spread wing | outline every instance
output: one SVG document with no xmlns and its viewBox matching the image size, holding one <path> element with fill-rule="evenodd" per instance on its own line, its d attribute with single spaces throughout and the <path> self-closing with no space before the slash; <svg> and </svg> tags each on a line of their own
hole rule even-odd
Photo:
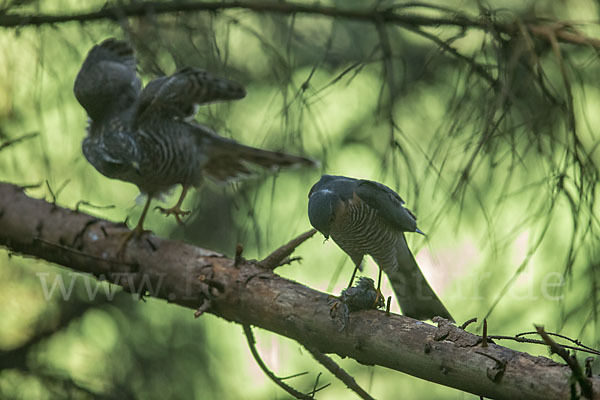
<svg viewBox="0 0 600 400">
<path fill-rule="evenodd" d="M 355 191 L 357 196 L 371 207 L 377 210 L 382 218 L 401 231 L 410 232 L 418 232 L 415 215 L 407 209 L 403 207 L 404 202 L 400 196 L 394 191 L 388 187 L 377 182 L 366 180 L 360 180 Z"/>
<path fill-rule="evenodd" d="M 133 105 L 141 91 L 141 83 L 136 74 L 136 63 L 133 50 L 128 43 L 111 38 L 95 46 L 90 50 L 76 78 L 74 85 L 74 93 L 78 101 L 86 110 L 91 119 L 102 118 L 112 111 L 121 111 Z"/>
<path fill-rule="evenodd" d="M 173 118 L 184 119 L 193 118 L 196 112 L 196 106 L 223 100 L 231 100 L 243 98 L 246 94 L 244 87 L 236 82 L 216 77 L 205 71 L 194 67 L 186 67 L 169 76 L 165 76 L 154 79 L 145 87 L 140 96 L 136 112 L 136 121 L 138 125 L 151 116 L 159 116 L 163 118 Z"/>
</svg>

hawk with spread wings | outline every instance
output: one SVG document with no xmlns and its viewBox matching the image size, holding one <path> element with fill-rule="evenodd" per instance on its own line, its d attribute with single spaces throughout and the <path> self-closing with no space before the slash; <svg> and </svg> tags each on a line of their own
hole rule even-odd
<svg viewBox="0 0 600 400">
<path fill-rule="evenodd" d="M 135 184 L 148 197 L 138 224 L 125 241 L 144 232 L 143 224 L 152 198 L 179 184 L 183 186 L 181 195 L 174 207 L 160 211 L 174 215 L 180 223 L 182 216 L 190 213 L 180 208 L 189 188 L 201 186 L 205 176 L 217 182 L 224 182 L 252 174 L 252 166 L 275 168 L 299 165 L 312 166 L 316 163 L 307 158 L 249 147 L 220 136 L 208 127 L 196 123 L 193 119 L 199 105 L 218 101 L 241 99 L 246 93 L 243 86 L 233 81 L 217 77 L 196 67 L 187 67 L 179 70 L 172 75 L 155 78 L 143 88 L 136 72 L 136 62 L 133 50 L 128 43 L 110 37 L 90 50 L 75 80 L 74 89 L 75 96 L 90 118 L 87 134 L 82 144 L 83 153 L 88 161 L 103 175 Z"/>
</svg>

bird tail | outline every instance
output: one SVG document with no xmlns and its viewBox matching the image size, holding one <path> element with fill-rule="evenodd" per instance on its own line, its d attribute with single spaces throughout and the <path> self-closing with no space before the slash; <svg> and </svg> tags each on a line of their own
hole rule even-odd
<svg viewBox="0 0 600 400">
<path fill-rule="evenodd" d="M 310 166 L 314 167 L 318 165 L 316 161 L 308 158 L 292 155 L 286 153 L 274 151 L 264 150 L 243 145 L 238 144 L 239 155 L 241 159 L 247 162 L 267 168 L 293 167 Z"/>
<path fill-rule="evenodd" d="M 317 161 L 307 158 L 288 154 L 281 152 L 264 150 L 243 145 L 231 140 L 224 140 L 219 142 L 218 146 L 214 146 L 210 159 L 204 169 L 206 174 L 213 179 L 217 181 L 226 181 L 240 177 L 252 175 L 254 171 L 251 166 L 258 166 L 271 169 L 301 167 L 304 166 L 315 167 L 319 165 Z"/>
<path fill-rule="evenodd" d="M 402 311 L 404 315 L 420 320 L 431 319 L 435 316 L 439 316 L 454 322 L 454 320 L 446 308 L 426 280 L 408 247 L 403 234 L 402 239 L 400 244 L 396 250 L 397 252 L 398 267 L 391 271 L 384 269 L 395 293 Z"/>
</svg>

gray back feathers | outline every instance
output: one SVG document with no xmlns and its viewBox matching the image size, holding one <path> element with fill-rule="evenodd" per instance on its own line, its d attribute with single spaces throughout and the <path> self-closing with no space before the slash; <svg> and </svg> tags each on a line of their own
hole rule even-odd
<svg viewBox="0 0 600 400">
<path fill-rule="evenodd" d="M 391 229 L 401 232 L 417 232 L 416 217 L 409 210 L 403 207 L 404 202 L 398 194 L 385 185 L 372 181 L 332 175 L 323 175 L 319 181 L 312 187 L 309 193 L 309 215 L 314 215 L 315 222 L 322 227 L 327 223 L 316 217 L 317 214 L 323 214 L 322 207 L 325 203 L 321 198 L 327 198 L 338 203 L 348 202 L 356 196 L 363 202 L 366 209 L 371 209 L 385 224 L 390 225 Z M 311 207 L 311 199 L 315 193 L 314 199 Z"/>
</svg>

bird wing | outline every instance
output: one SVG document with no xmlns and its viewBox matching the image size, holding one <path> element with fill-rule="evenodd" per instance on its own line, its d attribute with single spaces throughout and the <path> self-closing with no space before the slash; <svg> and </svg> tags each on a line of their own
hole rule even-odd
<svg viewBox="0 0 600 400">
<path fill-rule="evenodd" d="M 359 180 L 355 190 L 356 195 L 369 206 L 377 210 L 382 218 L 396 228 L 402 231 L 414 232 L 417 231 L 416 218 L 414 214 L 407 209 L 403 207 L 404 202 L 400 196 L 394 191 L 388 187 L 380 183 L 368 180 Z"/>
<path fill-rule="evenodd" d="M 157 78 L 151 81 L 142 92 L 139 99 L 136 112 L 136 122 L 139 124 L 144 122 L 148 116 L 158 116 L 165 118 L 189 119 L 195 116 L 197 106 L 221 100 L 231 100 L 243 98 L 246 94 L 244 87 L 236 82 L 222 78 L 215 77 L 206 71 L 192 67 L 185 67 L 171 75 Z"/>
<path fill-rule="evenodd" d="M 141 89 L 141 83 L 136 74 L 136 62 L 133 50 L 128 43 L 110 37 L 92 48 L 89 52 L 76 78 L 74 85 L 74 92 L 77 99 L 90 115 L 101 113 L 103 107 L 108 107 L 112 104 L 119 107 L 126 108 L 135 102 Z"/>
</svg>

